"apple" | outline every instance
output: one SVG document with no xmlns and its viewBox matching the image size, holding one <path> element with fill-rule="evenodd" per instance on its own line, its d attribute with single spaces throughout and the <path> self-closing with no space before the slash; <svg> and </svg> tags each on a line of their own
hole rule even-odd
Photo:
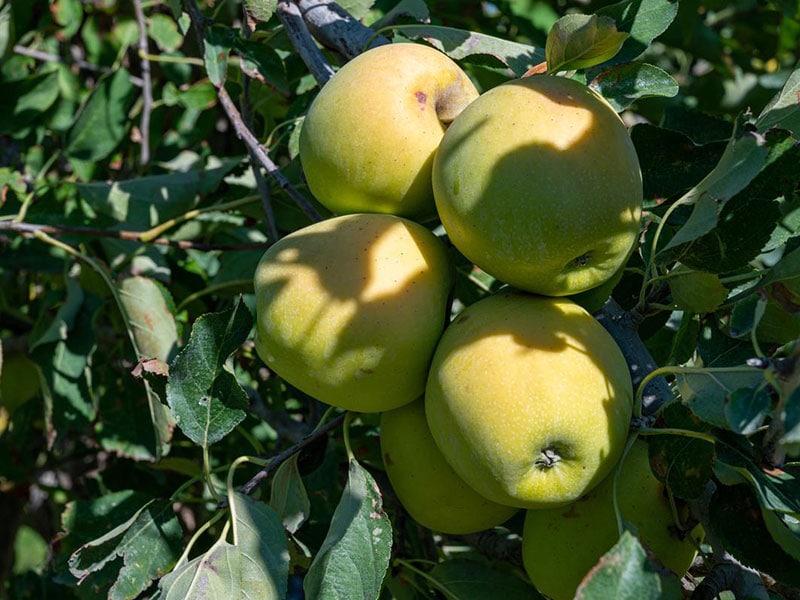
<svg viewBox="0 0 800 600">
<path fill-rule="evenodd" d="M 432 530 L 452 534 L 463 534 L 481 531 L 502 523 L 518 512 L 517 508 L 497 504 L 483 497 L 465 483 L 452 469 L 436 445 L 427 423 L 423 398 L 399 408 L 382 413 L 380 423 L 380 440 L 384 466 L 395 493 L 405 509 L 416 522 Z"/>
<path fill-rule="evenodd" d="M 482 298 L 462 311 L 446 329 L 436 349 L 426 389 L 426 417 L 437 445 L 456 473 L 482 495 L 497 503 L 524 508 L 543 508 L 568 504 L 583 495 L 611 471 L 624 447 L 632 411 L 633 391 L 626 361 L 610 334 L 584 309 L 569 299 L 537 296 L 506 288 L 495 295 Z"/>
<path fill-rule="evenodd" d="M 767 298 L 764 313 L 757 325 L 756 335 L 760 343 L 783 345 L 800 338 L 800 277 L 773 282 L 766 290 Z"/>
<path fill-rule="evenodd" d="M 522 542 L 524 567 L 533 584 L 543 593 L 555 600 L 572 599 L 577 588 L 586 574 L 617 541 L 619 534 L 613 503 L 613 474 L 576 502 L 566 507 L 543 510 L 528 510 L 525 517 Z M 704 533 L 699 525 L 687 535 L 680 534 L 673 521 L 673 514 L 663 486 L 651 472 L 646 441 L 636 440 L 625 458 L 619 478 L 617 496 L 622 518 L 634 527 L 634 532 L 657 560 L 681 577 L 691 565 Z"/>
<path fill-rule="evenodd" d="M 299 155 L 309 188 L 318 201 L 334 213 L 379 212 L 421 219 L 435 217 L 431 179 L 432 159 L 447 126 L 461 110 L 478 96 L 478 92 L 464 71 L 445 54 L 428 46 L 412 43 L 397 43 L 372 48 L 345 64 L 324 86 L 311 104 L 301 129 L 299 141 Z"/>
<path fill-rule="evenodd" d="M 636 152 L 623 122 L 605 100 L 583 84 L 563 77 L 540 75 L 507 82 L 489 90 L 464 109 L 448 128 L 434 159 L 433 184 L 437 212 L 452 243 L 472 262 L 499 280 L 526 291 L 553 296 L 565 296 L 588 290 L 610 279 L 625 263 L 636 243 L 640 225 L 643 182 Z"/>
<path fill-rule="evenodd" d="M 373 413 L 396 408 L 423 395 L 429 362 L 444 326 L 453 274 L 445 246 L 432 232 L 421 225 L 393 215 L 355 214 L 331 218 L 308 226 L 286 236 L 267 249 L 257 267 L 254 278 L 257 320 L 255 342 L 258 354 L 266 364 L 287 382 L 324 403 L 350 410 Z"/>
</svg>

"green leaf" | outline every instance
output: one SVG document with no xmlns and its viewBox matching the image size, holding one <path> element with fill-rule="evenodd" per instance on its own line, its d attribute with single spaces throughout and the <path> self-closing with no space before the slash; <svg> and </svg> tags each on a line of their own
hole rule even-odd
<svg viewBox="0 0 800 600">
<path fill-rule="evenodd" d="M 763 381 L 764 374 L 762 370 L 754 367 L 744 366 L 723 372 L 709 370 L 701 372 L 676 373 L 676 386 L 684 403 L 690 408 L 695 415 L 704 421 L 718 427 L 728 429 L 729 423 L 725 412 L 726 398 L 733 392 L 741 388 L 755 388 L 760 386 Z"/>
<path fill-rule="evenodd" d="M 207 314 L 200 317 L 194 323 L 189 341 L 172 363 L 167 388 L 167 401 L 178 425 L 187 437 L 200 446 L 207 447 L 223 438 L 246 417 L 244 409 L 248 406 L 247 396 L 226 364 L 228 358 L 248 338 L 254 319 L 239 298 L 233 308 L 219 313 Z"/>
<path fill-rule="evenodd" d="M 170 501 L 152 500 L 143 506 L 127 520 L 99 537 L 82 545 L 70 556 L 69 567 L 72 574 L 82 580 L 91 573 L 101 570 L 119 557 L 123 559 L 122 564 L 114 563 L 119 572 L 109 594 L 110 600 L 127 600 L 138 597 L 151 583 L 169 570 L 179 554 L 182 540 L 182 531 Z"/>
<path fill-rule="evenodd" d="M 593 89 L 604 97 L 618 113 L 623 111 L 639 98 L 656 96 L 663 97 L 673 97 L 678 93 L 679 87 L 676 81 L 665 71 L 655 66 L 646 63 L 632 62 L 608 68 L 595 75 L 589 83 L 589 87 Z"/>
<path fill-rule="evenodd" d="M 298 468 L 298 453 L 283 462 L 272 477 L 269 505 L 281 516 L 284 527 L 291 533 L 295 533 L 307 519 L 310 513 L 311 505 L 307 492 Z"/>
<path fill-rule="evenodd" d="M 389 11 L 385 12 L 382 17 L 369 26 L 376 31 L 385 27 L 397 23 L 401 17 L 407 17 L 414 21 L 422 23 L 426 23 L 430 22 L 430 11 L 424 0 L 399 0 Z"/>
<path fill-rule="evenodd" d="M 245 9 L 251 17 L 258 21 L 265 22 L 269 21 L 275 12 L 277 7 L 277 0 L 245 0 Z"/>
<path fill-rule="evenodd" d="M 103 78 L 92 93 L 66 137 L 65 152 L 67 156 L 83 161 L 99 161 L 109 156 L 126 136 L 130 123 L 128 113 L 133 96 L 133 87 L 130 81 L 131 74 L 124 68 L 119 68 L 112 74 Z"/>
<path fill-rule="evenodd" d="M 611 59 L 619 50 L 629 34 L 622 32 L 618 32 L 613 18 L 595 15 L 570 14 L 558 19 L 548 34 L 545 49 L 548 72 L 553 73 L 560 71 L 583 69 L 597 65 Z"/>
<path fill-rule="evenodd" d="M 423 39 L 433 46 L 457 61 L 472 57 L 490 57 L 510 70 L 517 76 L 521 76 L 533 66 L 542 63 L 545 57 L 543 50 L 527 44 L 523 44 L 484 34 L 448 27 L 429 25 L 414 25 L 396 26 L 395 31 L 399 32 L 412 39 Z"/>
<path fill-rule="evenodd" d="M 766 165 L 779 157 L 790 148 L 790 139 L 783 133 L 770 134 L 763 136 L 749 130 L 742 131 L 741 127 L 728 144 L 719 162 L 707 176 L 677 201 L 683 204 L 694 205 L 693 211 L 686 223 L 659 252 L 663 253 L 698 239 L 715 229 L 719 219 L 719 212 L 726 202 L 747 187 L 759 174 Z"/>
<path fill-rule="evenodd" d="M 773 512 L 762 507 L 761 511 L 766 527 L 773 539 L 786 553 L 793 557 L 796 561 L 800 562 L 800 521 L 796 518 L 790 515 L 782 514 Z"/>
<path fill-rule="evenodd" d="M 717 164 L 725 147 L 725 142 L 701 145 L 695 144 L 689 136 L 684 133 L 645 123 L 634 125 L 630 131 L 632 140 L 637 150 L 642 171 L 645 202 L 652 204 L 662 203 L 664 199 L 683 194 L 701 181 Z"/>
<path fill-rule="evenodd" d="M 229 498 L 231 509 L 234 543 L 229 543 L 222 537 L 205 553 L 188 562 L 179 565 L 159 582 L 159 589 L 162 594 L 162 600 L 203 600 L 211 598 L 282 600 L 286 597 L 288 585 L 289 557 L 286 537 L 279 517 L 269 506 L 238 493 L 232 493 Z"/>
<path fill-rule="evenodd" d="M 9 4 L 0 4 L 0 59 L 4 59 L 11 54 L 16 37 L 15 32 L 14 21 L 10 2 Z"/>
<path fill-rule="evenodd" d="M 651 561 L 638 539 L 628 531 L 624 531 L 617 543 L 600 560 L 584 579 L 576 591 L 575 600 L 594 600 L 602 598 L 613 598 L 617 600 L 668 600 L 673 599 L 678 600 L 683 597 L 680 582 L 674 574 L 664 575 Z"/>
<path fill-rule="evenodd" d="M 787 453 L 793 456 L 797 456 L 800 452 L 800 389 L 796 388 L 792 392 L 787 399 L 780 416 L 783 422 L 784 433 L 781 442 L 787 449 Z"/>
<path fill-rule="evenodd" d="M 800 585 L 800 571 L 797 567 L 798 563 L 777 543 L 770 533 L 763 519 L 763 512 L 751 488 L 746 485 L 720 486 L 713 495 L 709 504 L 710 525 L 718 544 L 737 559 L 747 565 L 769 575 L 785 584 L 796 587 Z"/>
<path fill-rule="evenodd" d="M 392 543 L 392 530 L 390 521 L 383 511 L 381 493 L 371 475 L 354 460 L 350 460 L 348 482 L 331 522 L 329 531 L 304 580 L 305 597 L 321 600 L 352 598 L 378 598 L 388 566 Z"/>
<path fill-rule="evenodd" d="M 767 134 L 768 142 L 771 147 L 759 171 L 745 187 L 731 198 L 722 203 L 716 226 L 699 238 L 692 240 L 680 250 L 680 260 L 690 266 L 708 271 L 723 273 L 747 267 L 749 263 L 759 255 L 772 237 L 781 215 L 780 203 L 792 197 L 796 188 L 800 183 L 800 173 L 796 167 L 800 162 L 800 147 L 793 138 L 786 136 L 784 131 Z M 783 225 L 778 223 L 777 230 L 783 230 Z"/>
<path fill-rule="evenodd" d="M 430 582 L 449 599 L 466 600 L 484 600 L 488 598 L 502 598 L 506 600 L 536 600 L 543 597 L 530 585 L 508 570 L 482 562 L 474 560 L 456 558 L 437 563 L 427 574 Z"/>
<path fill-rule="evenodd" d="M 128 521 L 133 515 L 138 514 L 143 505 L 151 499 L 149 495 L 131 490 L 123 490 L 109 493 L 93 499 L 74 500 L 67 503 L 61 515 L 61 534 L 54 562 L 54 570 L 60 580 L 76 583 L 69 570 L 68 561 L 73 552 L 85 544 L 97 538 L 98 534 L 109 531 L 122 522 Z M 113 581 L 108 581 L 109 588 Z"/>
<path fill-rule="evenodd" d="M 236 36 L 231 28 L 219 24 L 215 24 L 205 28 L 204 61 L 207 73 L 212 84 L 219 89 L 225 82 L 227 74 L 228 59 Z"/>
<path fill-rule="evenodd" d="M 800 67 L 791 73 L 782 89 L 768 104 L 761 112 L 756 122 L 757 129 L 762 132 L 772 127 L 779 127 L 791 131 L 796 139 L 800 133 Z"/>
<path fill-rule="evenodd" d="M 56 314 L 57 329 L 48 329 L 36 342 L 30 357 L 38 364 L 42 375 L 46 435 L 49 449 L 71 431 L 81 431 L 96 417 L 96 410 L 94 393 L 90 383 L 89 365 L 96 349 L 96 343 L 92 321 L 102 305 L 102 300 L 94 296 L 86 295 L 74 280 L 68 279 L 68 294 L 66 302 Z"/>
<path fill-rule="evenodd" d="M 336 3 L 340 6 L 357 20 L 361 20 L 367 16 L 370 10 L 375 3 L 375 0 L 340 0 Z"/>
<path fill-rule="evenodd" d="M 629 36 L 618 53 L 611 61 L 615 63 L 627 62 L 640 56 L 650 45 L 652 41 L 666 30 L 678 14 L 678 0 L 625 0 L 598 10 L 597 14 L 613 18 L 619 31 L 628 32 Z"/>
<path fill-rule="evenodd" d="M 668 487 L 675 497 L 687 500 L 697 499 L 705 492 L 707 484 L 713 473 L 713 466 L 715 445 L 699 439 L 674 435 L 653 435 L 648 437 L 649 457 L 653 474 Z M 707 432 L 711 429 L 709 425 L 700 421 L 681 403 L 670 403 L 664 407 L 657 426 L 694 431 Z"/>
<path fill-rule="evenodd" d="M 97 441 L 104 450 L 132 460 L 155 462 L 168 452 L 174 426 L 174 422 L 168 407 L 163 404 L 160 398 L 153 389 L 146 390 L 143 383 L 126 380 L 114 394 L 108 393 L 101 396 L 98 411 L 98 418 L 95 424 L 95 436 Z"/>
<path fill-rule="evenodd" d="M 178 30 L 175 19 L 166 15 L 157 13 L 150 16 L 148 20 L 148 34 L 156 43 L 159 49 L 163 52 L 173 52 L 179 48 L 183 42 L 183 37 Z"/>
<path fill-rule="evenodd" d="M 139 276 L 125 278 L 119 285 L 119 297 L 132 326 L 132 333 L 140 353 L 139 359 L 156 358 L 167 363 L 177 350 L 178 334 L 176 322 L 165 297 L 169 293 L 152 279 Z"/>
<path fill-rule="evenodd" d="M 746 481 L 754 490 L 760 506 L 771 511 L 789 514 L 795 517 L 800 517 L 800 482 L 797 478 L 797 467 L 786 466 L 783 470 L 775 468 L 768 471 L 762 468 L 756 461 L 749 450 L 726 443 L 717 445 L 717 459 L 714 466 L 716 475 L 724 484 L 733 485 Z"/>
<path fill-rule="evenodd" d="M 11 134 L 18 133 L 41 117 L 42 113 L 54 105 L 59 95 L 59 78 L 57 70 L 30 76 L 22 80 L 8 81 L 0 81 L 0 134 Z"/>
<path fill-rule="evenodd" d="M 283 94 L 290 95 L 290 90 L 285 65 L 277 51 L 262 42 L 251 41 L 236 37 L 234 48 L 246 62 L 246 67 L 252 70 L 256 70 L 264 79 L 267 84 Z"/>
<path fill-rule="evenodd" d="M 743 435 L 751 435 L 757 431 L 770 411 L 771 399 L 766 389 L 748 387 L 735 390 L 729 394 L 725 407 L 725 415 L 729 425 L 729 429 L 736 433 Z"/>
<path fill-rule="evenodd" d="M 707 313 L 715 311 L 727 298 L 729 291 L 720 281 L 719 277 L 714 274 L 690 269 L 680 265 L 670 272 L 670 277 L 668 281 L 670 292 L 674 302 L 680 310 L 696 313 Z"/>
<path fill-rule="evenodd" d="M 241 555 L 242 564 L 241 575 L 242 595 L 247 597 L 282 600 L 286 597 L 289 571 L 289 554 L 286 536 L 280 517 L 270 506 L 239 493 L 231 493 L 229 497 L 233 522 L 233 532 L 234 542 Z"/>
<path fill-rule="evenodd" d="M 126 228 L 149 228 L 161 222 L 179 215 L 196 206 L 199 194 L 206 194 L 216 190 L 227 174 L 239 164 L 240 160 L 235 158 L 223 162 L 221 166 L 204 170 L 197 170 L 144 177 L 114 182 L 94 182 L 77 185 L 77 189 L 81 196 L 95 211 L 118 221 Z"/>
</svg>

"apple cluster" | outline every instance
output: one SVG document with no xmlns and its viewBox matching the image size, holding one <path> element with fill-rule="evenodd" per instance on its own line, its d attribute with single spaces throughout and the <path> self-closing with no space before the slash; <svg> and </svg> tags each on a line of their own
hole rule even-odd
<svg viewBox="0 0 800 600">
<path fill-rule="evenodd" d="M 634 397 L 626 361 L 611 336 L 573 296 L 586 293 L 605 300 L 637 242 L 643 184 L 636 154 L 623 122 L 605 100 L 586 86 L 568 78 L 544 75 L 512 80 L 480 94 L 465 71 L 443 53 L 422 44 L 396 43 L 371 49 L 344 65 L 316 96 L 301 127 L 300 157 L 308 186 L 318 201 L 335 215 L 285 236 L 266 251 L 254 276 L 257 312 L 256 349 L 267 365 L 285 381 L 325 403 L 348 410 L 380 414 L 381 448 L 388 477 L 400 502 L 418 523 L 444 533 L 468 533 L 499 525 L 525 509 L 523 543 L 525 568 L 535 586 L 552 598 L 571 597 L 584 574 L 618 538 L 611 474 L 624 456 Z M 693 542 L 671 535 L 673 515 L 649 466 L 645 442 L 636 442 L 628 453 L 618 483 L 621 511 L 658 558 L 675 571 L 686 571 L 696 551 Z M 451 247 L 506 286 L 449 317 L 454 280 Z"/>
</svg>

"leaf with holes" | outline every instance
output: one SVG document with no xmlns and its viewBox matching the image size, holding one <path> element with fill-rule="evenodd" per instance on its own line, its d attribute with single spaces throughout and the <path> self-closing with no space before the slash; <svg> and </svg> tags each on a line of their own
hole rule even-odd
<svg viewBox="0 0 800 600">
<path fill-rule="evenodd" d="M 228 358 L 249 336 L 254 320 L 240 298 L 233 308 L 226 311 L 204 315 L 195 320 L 189 341 L 172 363 L 167 388 L 167 401 L 179 427 L 196 444 L 206 447 L 220 440 L 233 430 L 246 416 L 247 396 L 226 364 Z"/>
<path fill-rule="evenodd" d="M 328 533 L 310 567 L 304 581 L 305 597 L 323 600 L 341 598 L 378 598 L 388 567 L 392 544 L 392 528 L 388 517 L 383 511 L 381 493 L 371 475 L 352 458 L 349 465 L 348 483 L 333 516 Z"/>
</svg>

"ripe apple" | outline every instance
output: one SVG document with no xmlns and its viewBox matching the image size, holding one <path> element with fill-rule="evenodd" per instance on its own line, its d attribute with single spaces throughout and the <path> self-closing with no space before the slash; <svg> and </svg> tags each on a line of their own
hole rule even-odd
<svg viewBox="0 0 800 600">
<path fill-rule="evenodd" d="M 325 403 L 345 409 L 364 412 L 380 412 L 413 401 L 423 394 L 430 359 L 443 329 L 452 275 L 446 248 L 432 232 L 418 224 L 396 216 L 377 214 L 354 214 L 332 218 L 303 228 L 279 240 L 265 252 L 256 270 L 254 281 L 257 317 L 255 344 L 259 356 L 284 380 Z"/>
<path fill-rule="evenodd" d="M 783 345 L 800 338 L 800 277 L 775 282 L 768 287 L 765 311 L 757 326 L 756 335 L 760 343 Z"/>
<path fill-rule="evenodd" d="M 584 576 L 617 541 L 619 536 L 613 503 L 613 474 L 573 504 L 557 509 L 531 510 L 526 513 L 522 541 L 524 566 L 533 584 L 543 593 L 555 600 L 572 599 Z M 651 472 L 646 441 L 637 440 L 624 460 L 618 483 L 618 500 L 622 518 L 633 525 L 640 540 L 662 564 L 681 576 L 688 570 L 696 554 L 696 544 L 692 540 L 702 541 L 703 531 L 699 526 L 687 535 L 681 535 L 675 526 L 671 509 L 662 484 Z"/>
<path fill-rule="evenodd" d="M 464 534 L 480 531 L 502 523 L 515 514 L 519 509 L 498 504 L 483 497 L 465 483 L 452 469 L 436 445 L 427 423 L 425 414 L 424 401 L 422 397 L 414 402 L 393 410 L 382 413 L 380 424 L 381 450 L 386 471 L 393 488 L 402 505 L 415 521 L 427 528 L 448 534 Z"/>
<path fill-rule="evenodd" d="M 299 154 L 309 188 L 318 201 L 334 213 L 381 212 L 422 219 L 435 216 L 431 178 L 432 160 L 446 127 L 463 108 L 478 96 L 478 92 L 464 71 L 446 55 L 430 47 L 412 43 L 396 43 L 370 49 L 344 65 L 324 86 L 314 100 L 302 125 L 299 142 Z"/>
<path fill-rule="evenodd" d="M 636 242 L 640 224 L 643 181 L 636 152 L 624 124 L 607 102 L 585 85 L 563 77 L 540 75 L 504 83 L 484 93 L 464 110 L 449 127 L 436 154 L 433 167 L 433 187 L 438 214 L 452 243 L 470 260 L 497 279 L 526 291 L 555 296 L 575 294 L 600 285 L 613 276 L 626 261 Z"/>
<path fill-rule="evenodd" d="M 479 493 L 497 503 L 526 508 L 542 508 L 571 503 L 602 480 L 616 464 L 626 440 L 632 409 L 632 386 L 626 362 L 614 340 L 586 310 L 568 299 L 537 296 L 507 289 L 480 300 L 463 310 L 446 329 L 436 349 L 426 389 L 426 416 L 435 441 L 454 471 Z"/>
</svg>

